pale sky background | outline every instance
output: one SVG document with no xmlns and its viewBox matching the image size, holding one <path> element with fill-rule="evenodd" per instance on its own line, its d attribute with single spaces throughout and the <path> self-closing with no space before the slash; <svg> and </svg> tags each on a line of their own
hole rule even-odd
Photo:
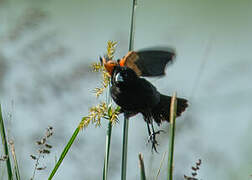
<svg viewBox="0 0 252 180">
<path fill-rule="evenodd" d="M 252 56 L 251 51 L 252 33 L 252 1 L 182 0 L 176 1 L 152 0 L 139 0 L 136 15 L 135 50 L 153 46 L 171 46 L 176 48 L 177 55 L 176 62 L 166 69 L 166 76 L 161 78 L 149 79 L 158 89 L 162 93 L 169 95 L 176 91 L 179 96 L 187 98 L 190 104 L 189 108 L 177 122 L 177 131 L 175 143 L 175 179 L 181 180 L 184 174 L 190 175 L 190 167 L 201 157 L 202 163 L 199 173 L 199 179 L 219 179 L 224 180 L 251 179 L 252 169 L 251 147 L 250 140 L 252 123 L 251 98 Z M 53 126 L 55 133 L 50 142 L 53 146 L 52 153 L 44 159 L 42 165 L 46 165 L 47 169 L 38 173 L 35 179 L 47 179 L 55 163 L 55 157 L 59 157 L 61 152 L 83 116 L 87 114 L 88 108 L 99 103 L 102 99 L 96 99 L 92 92 L 95 87 L 99 86 L 101 80 L 99 74 L 91 72 L 90 66 L 92 62 L 98 61 L 98 57 L 106 52 L 106 44 L 109 39 L 118 41 L 115 57 L 119 58 L 127 54 L 131 7 L 132 1 L 123 1 L 109 0 L 105 1 L 91 0 L 74 1 L 58 0 L 17 0 L 1 0 L 0 6 L 0 95 L 8 136 L 14 139 L 21 172 L 22 179 L 30 179 L 34 164 L 29 155 L 35 153 L 36 149 L 35 141 L 41 137 L 49 125 Z M 94 180 L 102 178 L 102 171 L 105 148 L 105 138 L 107 122 L 103 120 L 101 128 L 96 128 L 92 125 L 80 133 L 56 175 L 54 180 L 61 180 L 73 178 Z M 159 154 L 152 154 L 150 145 L 146 146 L 147 136 L 147 129 L 141 115 L 130 119 L 128 163 L 128 179 L 140 179 L 138 165 L 138 153 L 143 152 L 147 175 L 151 180 L 156 176 L 162 157 L 168 146 L 168 133 L 159 135 Z M 120 122 L 113 128 L 112 137 L 111 162 L 109 173 L 109 179 L 114 180 L 120 179 L 120 170 L 123 116 L 120 116 Z M 164 179 L 166 175 L 166 163 L 161 170 L 160 179 Z M 163 124 L 160 128 L 168 131 L 168 124 Z"/>
</svg>

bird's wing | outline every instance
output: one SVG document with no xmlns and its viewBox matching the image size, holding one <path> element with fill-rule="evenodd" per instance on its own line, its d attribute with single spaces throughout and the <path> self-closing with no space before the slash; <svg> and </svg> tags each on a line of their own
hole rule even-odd
<svg viewBox="0 0 252 180">
<path fill-rule="evenodd" d="M 172 62 L 175 56 L 175 51 L 172 49 L 168 49 L 166 50 L 148 50 L 136 51 L 138 52 L 132 51 L 128 52 L 128 54 L 119 61 L 121 67 L 122 66 L 126 66 L 134 70 L 138 76 L 141 76 L 152 77 L 165 75 L 165 69 L 167 65 L 168 64 Z"/>
</svg>

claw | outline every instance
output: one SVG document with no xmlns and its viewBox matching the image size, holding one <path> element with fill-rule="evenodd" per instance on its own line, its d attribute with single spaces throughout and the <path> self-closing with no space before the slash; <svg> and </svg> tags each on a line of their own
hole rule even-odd
<svg viewBox="0 0 252 180">
<path fill-rule="evenodd" d="M 152 153 L 153 151 L 153 150 L 158 153 L 157 150 L 156 145 L 157 147 L 158 143 L 156 139 L 156 135 L 162 133 L 160 132 L 164 132 L 166 131 L 162 130 L 155 131 L 152 119 L 147 119 L 146 122 L 149 136 L 147 142 L 148 143 L 150 143 L 151 141 L 152 145 Z M 151 124 L 151 128 L 150 130 L 150 126 Z"/>
<path fill-rule="evenodd" d="M 148 138 L 148 143 L 153 140 L 156 142 L 157 142 L 155 138 L 157 134 L 160 134 L 161 132 L 165 133 L 165 131 L 163 130 L 158 130 L 158 131 L 151 133 Z"/>
<path fill-rule="evenodd" d="M 156 135 L 161 133 L 162 132 L 166 132 L 163 130 L 158 130 L 158 131 L 151 133 L 148 138 L 148 143 L 150 143 L 151 141 L 152 145 L 152 152 L 153 150 L 158 153 L 156 146 L 159 145 L 156 139 Z"/>
</svg>

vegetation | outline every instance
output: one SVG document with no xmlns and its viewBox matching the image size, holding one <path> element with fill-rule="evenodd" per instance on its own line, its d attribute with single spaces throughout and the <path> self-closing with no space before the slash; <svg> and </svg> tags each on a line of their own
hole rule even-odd
<svg viewBox="0 0 252 180">
<path fill-rule="evenodd" d="M 108 121 L 106 139 L 103 173 L 103 179 L 105 180 L 109 179 L 108 177 L 110 153 L 111 137 L 113 125 L 118 121 L 118 116 L 120 112 L 120 107 L 113 105 L 108 92 L 106 101 L 101 101 L 98 105 L 91 107 L 87 116 L 83 117 L 64 148 L 56 164 L 48 178 L 50 180 L 54 177 L 75 140 L 81 130 L 83 130 L 91 124 L 95 124 L 95 127 L 99 127 L 103 118 Z M 0 126 L 2 142 L 4 149 L 4 155 L 0 157 L 0 163 L 5 162 L 7 171 L 8 179 L 11 180 L 15 179 L 20 180 L 21 178 L 19 170 L 19 164 L 15 152 L 14 141 L 8 141 L 8 137 L 6 135 L 3 118 L 0 104 Z M 38 151 L 36 155 L 31 155 L 31 157 L 34 161 L 34 169 L 32 173 L 31 180 L 34 180 L 37 171 L 45 170 L 46 166 L 41 166 L 40 159 L 50 153 L 52 146 L 48 142 L 49 138 L 53 135 L 53 127 L 48 127 L 44 136 L 40 140 L 36 142 L 38 146 Z M 176 115 L 176 94 L 174 94 L 172 100 L 170 112 L 171 116 L 170 123 L 170 129 L 168 155 L 167 180 L 173 180 L 174 158 L 174 150 Z M 124 117 L 123 139 L 122 150 L 121 180 L 126 180 L 127 168 L 127 155 L 128 133 L 129 121 L 128 117 Z M 95 94 L 98 99 L 110 86 L 110 75 L 106 71 L 101 63 L 97 62 L 92 65 L 94 71 L 101 73 L 102 81 L 101 86 L 94 89 Z M 133 50 L 135 16 L 136 4 L 136 0 L 133 0 L 129 43 L 129 51 Z M 108 41 L 107 50 L 107 56 L 112 59 L 114 58 L 115 49 L 117 43 L 113 41 Z M 147 179 L 145 171 L 143 155 L 140 152 L 139 157 L 139 164 L 141 180 Z M 197 173 L 201 164 L 201 160 L 198 161 L 193 169 L 192 176 L 184 176 L 185 179 L 196 179 Z M 160 166 L 156 179 L 157 179 L 161 168 Z M 163 162 L 162 160 L 161 165 L 162 167 Z"/>
</svg>

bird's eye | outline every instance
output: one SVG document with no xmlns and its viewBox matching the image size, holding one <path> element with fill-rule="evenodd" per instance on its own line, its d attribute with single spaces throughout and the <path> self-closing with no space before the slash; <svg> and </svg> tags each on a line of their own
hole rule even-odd
<svg viewBox="0 0 252 180">
<path fill-rule="evenodd" d="M 120 74 L 122 73 L 117 73 L 115 77 L 115 81 L 118 82 L 123 82 L 124 80 L 122 75 Z"/>
</svg>

